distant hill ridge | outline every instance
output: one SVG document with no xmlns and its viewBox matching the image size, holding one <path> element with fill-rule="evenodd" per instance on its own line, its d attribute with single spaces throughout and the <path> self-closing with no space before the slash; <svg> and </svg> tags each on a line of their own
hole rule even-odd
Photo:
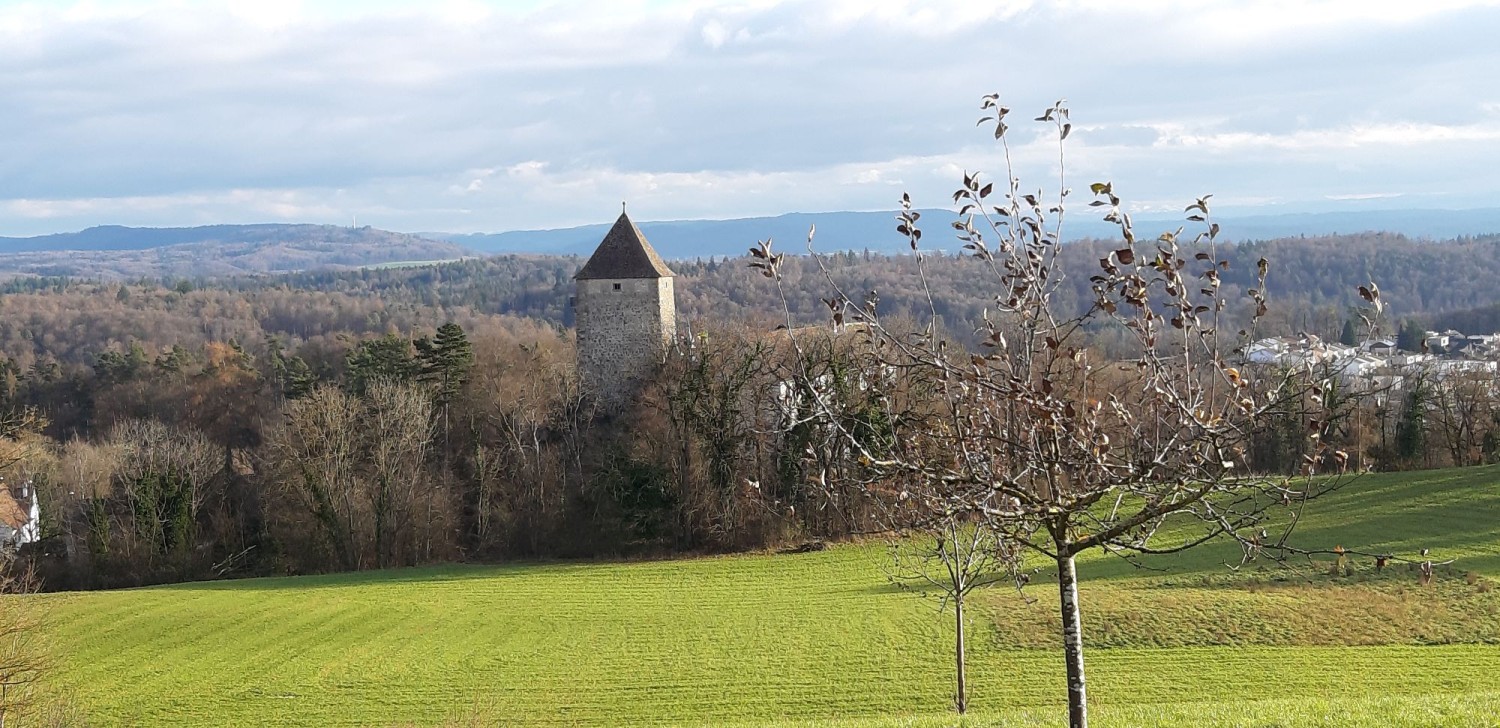
<svg viewBox="0 0 1500 728">
<path fill-rule="evenodd" d="M 0 237 L 0 275 L 64 275 L 111 278 L 151 275 L 208 276 L 346 268 L 418 261 L 450 260 L 478 253 L 590 255 L 610 225 L 603 223 L 551 230 L 522 230 L 493 233 L 401 233 L 369 227 L 271 223 L 162 228 L 99 226 L 77 232 L 28 237 Z M 676 220 L 638 223 L 656 250 L 667 259 L 740 256 L 759 239 L 774 238 L 783 252 L 803 253 L 809 228 L 815 226 L 818 251 L 867 250 L 880 253 L 905 253 L 906 239 L 895 232 L 895 211 L 802 213 L 723 220 Z M 1373 210 L 1216 217 L 1223 230 L 1221 241 L 1246 241 L 1382 231 L 1417 239 L 1447 239 L 1500 233 L 1500 208 L 1464 210 Z M 921 209 L 924 248 L 957 252 L 959 246 L 949 225 L 956 218 L 952 210 Z M 1098 211 L 1075 205 L 1063 228 L 1064 240 L 1119 237 L 1116 228 L 1100 220 Z M 1180 215 L 1140 214 L 1134 220 L 1138 236 L 1147 239 L 1183 224 Z"/>
<path fill-rule="evenodd" d="M 803 253 L 809 227 L 816 224 L 815 248 L 823 251 L 868 249 L 876 252 L 895 253 L 907 250 L 905 238 L 895 232 L 895 211 L 791 213 L 777 216 L 719 220 L 682 220 L 637 223 L 656 250 L 667 259 L 741 255 L 758 240 L 774 237 L 783 252 Z M 1225 240 L 1240 241 L 1379 231 L 1397 233 L 1416 238 L 1439 238 L 1500 233 L 1500 208 L 1466 210 L 1372 210 L 1217 217 Z M 588 255 L 608 230 L 609 222 L 568 228 L 463 234 L 428 232 L 421 235 L 446 240 L 486 253 L 541 253 L 567 255 Z M 1100 220 L 1100 213 L 1076 206 L 1064 223 L 1064 240 L 1117 237 L 1117 228 Z M 952 210 L 923 209 L 920 224 L 925 233 L 923 243 L 935 249 L 958 249 L 948 224 L 957 218 Z M 1135 225 L 1141 237 L 1151 237 L 1184 224 L 1180 215 L 1143 214 L 1135 216 Z"/>
<path fill-rule="evenodd" d="M 77 250 L 83 251 L 140 250 L 179 245 L 202 243 L 278 243 L 311 241 L 326 242 L 364 242 L 373 237 L 388 239 L 392 236 L 403 239 L 420 239 L 422 236 L 380 230 L 367 226 L 356 228 L 336 225 L 260 223 L 256 224 L 226 224 L 190 227 L 151 228 L 110 225 L 92 227 L 81 231 L 29 237 L 0 237 L 0 253 Z"/>
<path fill-rule="evenodd" d="M 399 233 L 368 227 L 271 223 L 155 228 L 103 225 L 76 232 L 27 237 L 0 237 L 0 254 L 48 251 L 104 251 L 141 250 L 196 243 L 383 242 L 443 241 L 484 253 L 522 253 L 589 255 L 612 223 L 606 222 L 565 228 L 476 233 L 429 232 Z M 906 241 L 894 231 L 896 211 L 836 211 L 716 220 L 705 219 L 653 221 L 638 223 L 654 247 L 666 258 L 739 255 L 758 240 L 774 237 L 785 252 L 803 252 L 809 226 L 817 225 L 816 246 L 819 250 L 870 250 L 878 252 L 902 252 Z M 1218 216 L 1226 240 L 1237 241 L 1375 231 L 1392 232 L 1416 238 L 1443 238 L 1500 233 L 1500 207 L 1464 210 L 1357 210 L 1330 212 Z M 1064 224 L 1064 240 L 1114 237 L 1118 232 L 1093 210 L 1075 208 Z M 923 240 L 933 248 L 956 247 L 947 225 L 956 217 L 951 210 L 923 208 L 921 224 L 927 235 Z M 1138 233 L 1152 235 L 1184 223 L 1179 215 L 1136 214 Z"/>
<path fill-rule="evenodd" d="M 269 224 L 221 225 L 181 228 L 136 228 L 104 225 L 78 232 L 23 238 L 0 238 L 0 276 L 27 275 L 66 276 L 113 279 L 147 276 L 218 277 L 246 274 L 346 268 L 420 261 L 452 260 L 472 255 L 471 251 L 454 243 L 367 227 L 354 228 L 330 225 Z"/>
</svg>

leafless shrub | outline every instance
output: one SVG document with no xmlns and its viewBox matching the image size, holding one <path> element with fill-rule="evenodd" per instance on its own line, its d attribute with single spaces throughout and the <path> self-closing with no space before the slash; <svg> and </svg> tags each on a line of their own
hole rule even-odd
<svg viewBox="0 0 1500 728">
<path fill-rule="evenodd" d="M 1247 468 L 1247 445 L 1259 422 L 1287 399 L 1306 400 L 1298 435 L 1308 440 L 1301 475 L 1344 468 L 1348 455 L 1326 445 L 1325 382 L 1306 369 L 1290 368 L 1276 377 L 1252 377 L 1234 355 L 1252 340 L 1256 321 L 1267 312 L 1265 285 L 1271 262 L 1261 259 L 1242 301 L 1221 289 L 1221 275 L 1231 264 L 1218 248 L 1219 225 L 1211 221 L 1209 195 L 1185 208 L 1193 233 L 1180 228 L 1142 239 L 1111 183 L 1091 184 L 1092 201 L 1119 230 L 1120 241 L 1089 280 L 1094 301 L 1080 313 L 1053 305 L 1063 278 L 1058 256 L 1065 204 L 1070 198 L 1062 143 L 1072 131 L 1069 109 L 1059 101 L 1037 118 L 1057 135 L 1059 172 L 1055 191 L 1024 189 L 1011 164 L 1007 110 L 993 94 L 983 98 L 984 119 L 1007 159 L 1005 176 L 998 183 L 968 172 L 953 197 L 959 215 L 950 227 L 995 295 L 977 332 L 981 350 L 965 351 L 941 338 L 919 214 L 903 194 L 896 231 L 907 239 L 933 313 L 929 325 L 913 334 L 896 333 L 882 321 L 876 296 L 845 292 L 809 245 L 835 295 L 829 304 L 835 330 L 858 325 L 865 373 L 881 409 L 882 437 L 870 438 L 845 425 L 815 386 L 806 388 L 821 417 L 858 456 L 860 467 L 822 481 L 823 487 L 880 504 L 881 523 L 889 532 L 935 540 L 942 585 L 955 600 L 974 576 L 970 544 L 992 543 L 983 572 L 1003 571 L 1022 579 L 1022 552 L 1041 554 L 1056 566 L 1072 726 L 1087 725 L 1087 705 L 1075 557 L 1093 548 L 1124 556 L 1178 552 L 1225 535 L 1245 543 L 1246 558 L 1292 549 L 1288 539 L 1304 503 L 1340 484 L 1339 478 L 1257 476 Z M 1087 330 L 1103 321 L 1125 332 L 1135 351 L 1126 361 L 1104 361 L 1088 347 Z M 751 250 L 751 266 L 779 285 L 785 259 L 767 240 Z M 1246 306 L 1248 327 L 1223 329 L 1230 306 Z M 1273 510 L 1290 524 L 1273 536 L 1262 529 Z M 1360 291 L 1375 317 L 1382 306 L 1373 283 Z"/>
<path fill-rule="evenodd" d="M 138 549 L 148 562 L 159 556 L 178 554 L 184 563 L 191 556 L 182 556 L 194 547 L 199 523 L 217 476 L 224 466 L 223 451 L 194 428 L 168 425 L 155 420 L 126 420 L 115 425 L 110 432 L 107 447 L 119 454 L 115 464 L 114 480 L 125 505 L 121 516 L 129 525 L 124 531 L 127 554 Z"/>
<path fill-rule="evenodd" d="M 294 521 L 309 519 L 318 542 L 329 550 L 342 568 L 349 569 L 415 564 L 450 553 L 457 498 L 434 477 L 429 461 L 435 438 L 433 402 L 427 392 L 417 384 L 377 380 L 359 397 L 330 386 L 318 387 L 308 396 L 286 403 L 284 424 L 270 434 L 270 459 L 273 476 L 292 506 L 283 513 Z"/>
<path fill-rule="evenodd" d="M 0 553 L 0 728 L 10 725 L 18 725 L 47 707 L 38 692 L 38 683 L 50 666 L 42 641 L 41 620 L 34 602 L 27 597 L 37 592 L 37 582 L 30 571 L 18 566 L 11 552 Z"/>
</svg>

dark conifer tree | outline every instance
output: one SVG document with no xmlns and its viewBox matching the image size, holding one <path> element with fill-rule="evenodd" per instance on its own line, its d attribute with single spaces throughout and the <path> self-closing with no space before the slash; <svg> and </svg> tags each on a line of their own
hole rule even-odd
<svg viewBox="0 0 1500 728">
<path fill-rule="evenodd" d="M 419 364 L 412 354 L 412 342 L 395 334 L 388 334 L 380 338 L 363 341 L 347 356 L 348 372 L 346 386 L 352 393 L 362 395 L 371 383 L 382 378 L 402 382 L 409 381 L 419 374 Z"/>
<path fill-rule="evenodd" d="M 1414 320 L 1408 319 L 1402 323 L 1398 331 L 1397 342 L 1398 349 L 1410 352 L 1417 352 L 1421 350 L 1425 336 L 1425 332 L 1422 326 Z"/>
<path fill-rule="evenodd" d="M 449 451 L 449 411 L 451 402 L 457 397 L 468 375 L 473 363 L 473 348 L 459 324 L 450 321 L 439 327 L 434 338 L 430 339 L 424 337 L 416 342 L 422 378 L 433 385 L 435 402 L 442 413 L 444 438 L 444 454 L 445 460 Z"/>
<path fill-rule="evenodd" d="M 438 328 L 435 337 L 418 339 L 416 343 L 418 354 L 421 378 L 436 385 L 436 401 L 443 406 L 456 397 L 473 363 L 473 349 L 462 328 L 457 323 L 447 322 Z"/>
</svg>

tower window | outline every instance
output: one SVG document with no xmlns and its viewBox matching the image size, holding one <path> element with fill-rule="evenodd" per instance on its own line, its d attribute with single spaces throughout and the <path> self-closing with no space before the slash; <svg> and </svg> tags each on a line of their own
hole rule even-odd
<svg viewBox="0 0 1500 728">
<path fill-rule="evenodd" d="M 614 283 L 613 286 L 613 290 L 617 291 L 621 290 L 621 288 L 622 284 L 618 283 Z"/>
</svg>

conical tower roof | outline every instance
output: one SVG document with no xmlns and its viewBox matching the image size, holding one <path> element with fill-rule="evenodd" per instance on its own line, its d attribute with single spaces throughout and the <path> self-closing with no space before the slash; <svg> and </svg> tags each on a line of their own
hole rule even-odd
<svg viewBox="0 0 1500 728">
<path fill-rule="evenodd" d="M 634 223 L 623 212 L 588 261 L 575 276 L 575 280 L 645 278 L 661 278 L 674 276 Z"/>
</svg>

